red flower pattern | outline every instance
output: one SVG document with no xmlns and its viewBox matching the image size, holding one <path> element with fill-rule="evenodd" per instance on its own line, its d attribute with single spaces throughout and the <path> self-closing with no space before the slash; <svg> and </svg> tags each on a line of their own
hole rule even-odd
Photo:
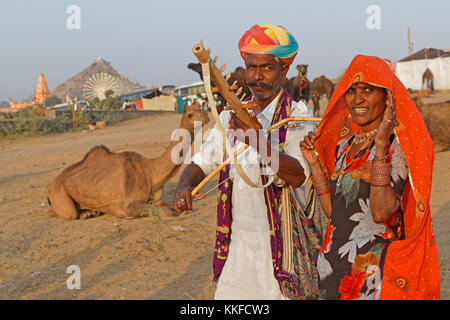
<svg viewBox="0 0 450 320">
<path fill-rule="evenodd" d="M 341 300 L 352 300 L 358 298 L 360 295 L 360 290 L 363 285 L 365 272 L 355 272 L 351 271 L 351 276 L 345 275 L 343 279 L 341 279 L 340 286 L 337 292 L 341 293 Z"/>
<path fill-rule="evenodd" d="M 320 254 L 322 254 L 329 251 L 328 244 L 329 246 L 332 242 L 331 235 L 333 231 L 334 231 L 336 227 L 335 227 L 330 224 L 329 224 L 326 230 L 326 231 L 322 245 L 320 252 Z"/>
</svg>

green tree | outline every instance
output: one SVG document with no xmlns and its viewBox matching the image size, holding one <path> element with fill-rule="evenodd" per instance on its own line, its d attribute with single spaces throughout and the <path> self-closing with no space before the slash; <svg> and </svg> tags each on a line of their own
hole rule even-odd
<svg viewBox="0 0 450 320">
<path fill-rule="evenodd" d="M 51 96 L 46 99 L 44 104 L 45 104 L 46 107 L 51 107 L 57 105 L 57 104 L 61 104 L 63 101 L 59 98 L 55 96 Z"/>
<path fill-rule="evenodd" d="M 106 90 L 105 93 L 105 98 L 108 98 L 113 96 L 114 95 L 114 91 L 110 89 L 108 90 Z"/>
</svg>

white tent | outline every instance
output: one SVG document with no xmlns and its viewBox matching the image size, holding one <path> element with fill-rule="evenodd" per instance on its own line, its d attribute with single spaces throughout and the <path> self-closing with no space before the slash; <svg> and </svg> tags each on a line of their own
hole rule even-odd
<svg viewBox="0 0 450 320">
<path fill-rule="evenodd" d="M 433 73 L 434 81 L 434 89 L 450 89 L 450 50 L 442 50 L 429 48 L 425 48 L 397 62 L 395 66 L 396 74 L 406 88 L 416 90 L 422 90 L 422 78 L 423 74 L 427 68 Z"/>
</svg>

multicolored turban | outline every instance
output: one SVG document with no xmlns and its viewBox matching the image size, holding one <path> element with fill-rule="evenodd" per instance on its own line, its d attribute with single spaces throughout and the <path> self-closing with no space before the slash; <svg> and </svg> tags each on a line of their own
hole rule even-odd
<svg viewBox="0 0 450 320">
<path fill-rule="evenodd" d="M 298 51 L 298 44 L 293 35 L 282 26 L 268 25 L 255 25 L 245 33 L 240 40 L 238 45 L 242 58 L 246 60 L 245 54 L 268 54 L 279 58 L 283 62 L 289 65 L 293 62 Z"/>
</svg>

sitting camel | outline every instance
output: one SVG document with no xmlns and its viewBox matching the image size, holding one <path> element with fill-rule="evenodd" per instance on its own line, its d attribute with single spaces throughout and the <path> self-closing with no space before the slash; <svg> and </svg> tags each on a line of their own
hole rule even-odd
<svg viewBox="0 0 450 320">
<path fill-rule="evenodd" d="M 329 101 L 334 91 L 334 85 L 332 81 L 322 75 L 322 76 L 314 79 L 311 83 L 310 90 L 311 98 L 313 102 L 313 113 L 315 117 L 319 117 L 320 107 L 319 100 L 324 93 Z"/>
<path fill-rule="evenodd" d="M 184 158 L 183 151 L 189 148 L 180 148 L 180 141 L 172 141 L 167 149 L 158 159 L 148 159 L 137 153 L 127 151 L 119 153 L 115 153 L 103 146 L 98 146 L 89 151 L 82 160 L 70 166 L 64 170 L 52 181 L 47 186 L 46 191 L 50 207 L 46 213 L 50 216 L 66 219 L 76 219 L 88 217 L 92 214 L 107 213 L 118 217 L 131 219 L 148 215 L 149 202 L 153 197 L 153 204 L 160 206 L 165 205 L 161 199 L 164 184 L 175 175 L 182 164 L 172 162 L 172 151 L 179 150 L 180 157 Z M 203 126 L 209 122 L 208 113 L 194 106 L 186 107 L 181 120 L 180 128 L 188 130 L 191 135 L 191 142 L 194 132 L 194 121 L 201 121 Z M 188 139 L 183 139 L 181 146 L 185 147 Z"/>
</svg>

